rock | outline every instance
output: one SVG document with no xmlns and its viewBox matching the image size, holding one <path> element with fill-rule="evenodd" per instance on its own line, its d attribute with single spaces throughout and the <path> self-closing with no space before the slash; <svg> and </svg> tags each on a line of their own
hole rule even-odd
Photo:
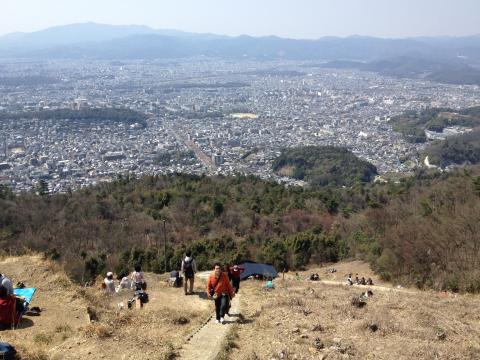
<svg viewBox="0 0 480 360">
<path fill-rule="evenodd" d="M 447 335 L 445 331 L 440 329 L 439 329 L 436 334 L 437 339 L 443 341 L 447 338 Z"/>
<path fill-rule="evenodd" d="M 324 345 L 320 338 L 316 338 L 314 341 L 314 345 L 317 350 L 320 350 L 324 348 Z"/>
<path fill-rule="evenodd" d="M 351 300 L 351 305 L 356 307 L 359 308 L 363 308 L 366 304 L 366 303 L 362 298 L 358 296 L 353 296 Z"/>
</svg>

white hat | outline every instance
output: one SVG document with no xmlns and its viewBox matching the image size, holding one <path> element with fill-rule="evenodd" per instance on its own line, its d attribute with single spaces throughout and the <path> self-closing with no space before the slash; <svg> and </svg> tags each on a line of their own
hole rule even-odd
<svg viewBox="0 0 480 360">
<path fill-rule="evenodd" d="M 113 276 L 113 272 L 107 272 L 106 276 L 109 277 L 109 276 Z"/>
</svg>

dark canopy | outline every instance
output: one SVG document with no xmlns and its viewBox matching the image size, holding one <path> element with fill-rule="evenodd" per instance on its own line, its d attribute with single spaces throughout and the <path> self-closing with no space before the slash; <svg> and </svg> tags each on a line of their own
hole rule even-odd
<svg viewBox="0 0 480 360">
<path fill-rule="evenodd" d="M 253 275 L 261 275 L 265 277 L 271 276 L 272 278 L 277 277 L 278 274 L 276 270 L 272 265 L 260 263 L 251 262 L 247 261 L 249 262 L 244 262 L 238 265 L 246 270 L 240 275 L 241 281 Z"/>
</svg>

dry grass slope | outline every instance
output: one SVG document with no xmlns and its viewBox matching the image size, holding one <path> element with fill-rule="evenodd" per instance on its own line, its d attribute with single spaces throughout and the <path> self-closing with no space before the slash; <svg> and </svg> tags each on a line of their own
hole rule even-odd
<svg viewBox="0 0 480 360">
<path fill-rule="evenodd" d="M 161 276 L 147 274 L 148 290 L 151 301 L 141 310 L 117 310 L 117 303 L 126 301 L 131 296 L 130 292 L 109 297 L 96 289 L 85 289 L 72 284 L 65 274 L 54 263 L 46 261 L 38 256 L 26 256 L 17 258 L 7 258 L 0 262 L 0 271 L 10 276 L 15 282 L 22 281 L 28 286 L 32 286 L 38 289 L 32 304 L 43 309 L 40 317 L 26 317 L 19 329 L 0 332 L 2 341 L 8 341 L 18 349 L 23 359 L 169 359 L 178 353 L 188 335 L 204 321 L 211 311 L 210 304 L 195 296 L 184 297 L 183 290 L 168 287 Z M 196 287 L 203 289 L 204 284 L 199 281 Z"/>
</svg>

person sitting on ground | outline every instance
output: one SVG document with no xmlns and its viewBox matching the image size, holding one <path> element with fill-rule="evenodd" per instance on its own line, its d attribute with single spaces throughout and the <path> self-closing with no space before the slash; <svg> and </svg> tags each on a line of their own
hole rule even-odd
<svg viewBox="0 0 480 360">
<path fill-rule="evenodd" d="M 0 285 L 5 287 L 6 288 L 9 295 L 13 294 L 14 292 L 13 288 L 13 284 L 11 280 L 5 275 L 4 274 L 0 274 Z"/>
<path fill-rule="evenodd" d="M 184 280 L 184 295 L 193 294 L 193 292 L 195 273 L 197 272 L 197 268 L 196 263 L 191 254 L 191 252 L 186 252 L 186 255 L 184 259 L 181 264 L 181 272 L 183 276 Z M 187 293 L 187 291 L 187 282 L 189 282 L 189 288 Z"/>
<path fill-rule="evenodd" d="M 265 289 L 274 289 L 275 287 L 274 282 L 273 284 L 273 279 L 270 275 L 270 278 L 269 276 L 265 285 Z"/>
<path fill-rule="evenodd" d="M 373 280 L 369 277 L 366 282 L 367 285 L 372 286 L 373 286 Z"/>
<path fill-rule="evenodd" d="M 245 270 L 244 268 L 237 265 L 234 265 L 234 266 L 230 268 L 230 274 L 233 288 L 235 289 L 235 293 L 238 293 L 240 285 L 240 281 L 241 275 Z"/>
<path fill-rule="evenodd" d="M 234 290 L 229 280 L 227 275 L 222 271 L 220 264 L 216 263 L 213 271 L 208 280 L 206 290 L 208 297 L 214 299 L 215 303 L 216 321 L 218 323 L 225 323 L 224 317 L 228 310 L 229 300 L 233 298 L 235 294 Z"/>
<path fill-rule="evenodd" d="M 180 272 L 176 270 L 172 270 L 174 271 L 171 271 L 170 278 L 169 282 L 171 286 L 179 288 L 182 284 L 182 277 L 180 276 Z"/>
<path fill-rule="evenodd" d="M 357 273 L 355 279 L 355 284 L 357 284 L 358 285 L 360 281 Z"/>
<path fill-rule="evenodd" d="M 106 276 L 104 280 L 105 287 L 104 287 L 107 294 L 111 294 L 115 293 L 115 285 L 112 272 L 107 272 Z"/>
<path fill-rule="evenodd" d="M 121 278 L 119 285 L 119 289 L 131 289 L 132 287 L 132 281 L 125 276 Z"/>
<path fill-rule="evenodd" d="M 146 286 L 146 282 L 144 278 L 144 276 L 141 270 L 141 266 L 140 265 L 136 265 L 134 268 L 134 271 L 131 276 L 131 280 L 132 280 L 134 284 L 135 290 L 142 290 L 144 286 L 145 288 Z"/>
<path fill-rule="evenodd" d="M 352 286 L 353 285 L 352 274 L 349 274 L 346 281 L 348 285 Z"/>
<path fill-rule="evenodd" d="M 364 277 L 362 277 L 359 283 L 361 285 L 366 285 L 366 281 Z"/>
</svg>

